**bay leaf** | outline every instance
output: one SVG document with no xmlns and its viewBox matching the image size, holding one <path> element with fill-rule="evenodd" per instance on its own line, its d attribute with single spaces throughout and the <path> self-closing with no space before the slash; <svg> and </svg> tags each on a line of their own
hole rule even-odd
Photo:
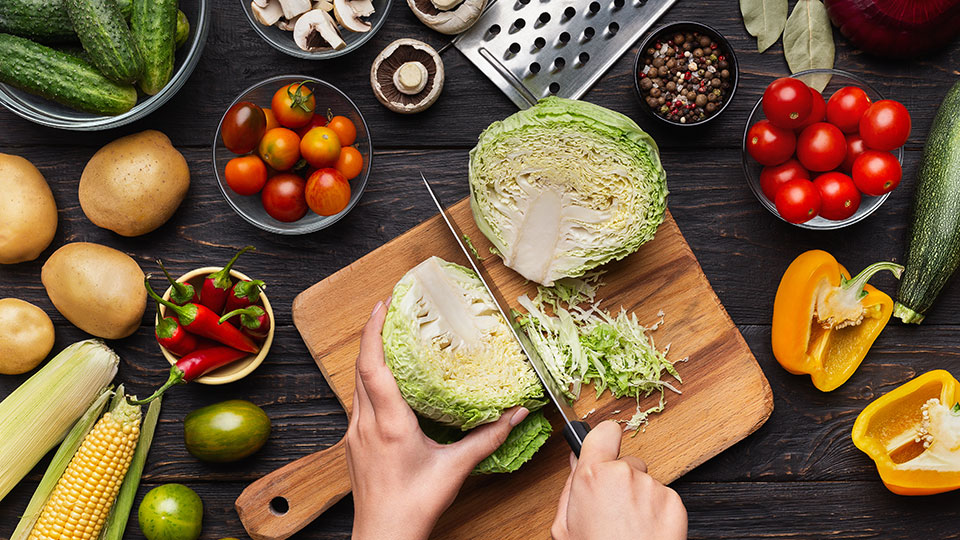
<svg viewBox="0 0 960 540">
<path fill-rule="evenodd" d="M 821 0 L 799 0 L 786 22 L 783 33 L 784 56 L 792 73 L 815 68 L 834 68 L 835 48 L 831 23 L 827 12 Z M 803 78 L 804 82 L 821 93 L 831 78 L 830 74 L 814 74 Z"/>
<path fill-rule="evenodd" d="M 740 7 L 744 23 L 748 33 L 757 38 L 758 52 L 763 52 L 777 41 L 783 31 L 788 16 L 788 0 L 740 0 Z"/>
</svg>

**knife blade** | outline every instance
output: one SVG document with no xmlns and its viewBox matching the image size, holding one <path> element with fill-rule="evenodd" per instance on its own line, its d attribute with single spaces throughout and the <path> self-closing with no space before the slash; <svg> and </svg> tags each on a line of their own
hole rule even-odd
<svg viewBox="0 0 960 540">
<path fill-rule="evenodd" d="M 545 389 L 548 396 L 559 412 L 564 423 L 563 434 L 572 451 L 579 457 L 583 441 L 590 429 L 586 422 L 578 420 L 573 408 L 566 400 L 562 390 L 553 379 L 535 348 L 522 329 L 518 329 L 513 319 L 509 314 L 509 305 L 484 268 L 475 262 L 475 257 L 467 247 L 464 240 L 465 236 L 453 220 L 426 178 L 421 172 L 423 182 L 441 216 L 472 268 L 479 278 L 507 323 Z"/>
</svg>

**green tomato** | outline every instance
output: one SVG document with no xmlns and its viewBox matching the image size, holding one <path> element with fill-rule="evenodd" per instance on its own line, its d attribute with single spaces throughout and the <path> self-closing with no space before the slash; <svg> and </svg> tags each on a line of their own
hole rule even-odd
<svg viewBox="0 0 960 540">
<path fill-rule="evenodd" d="M 200 536 L 202 524 L 203 505 L 199 496 L 189 487 L 179 484 L 166 484 L 154 488 L 145 495 L 138 509 L 138 519 L 141 530 L 148 540 L 196 540 Z"/>
</svg>

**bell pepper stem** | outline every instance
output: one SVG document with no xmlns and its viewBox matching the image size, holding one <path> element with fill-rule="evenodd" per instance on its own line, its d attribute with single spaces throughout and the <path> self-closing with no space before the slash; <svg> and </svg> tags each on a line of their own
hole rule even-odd
<svg viewBox="0 0 960 540">
<path fill-rule="evenodd" d="M 903 266 L 892 262 L 882 261 L 873 264 L 867 267 L 851 279 L 842 278 L 840 286 L 844 291 L 855 291 L 857 300 L 861 299 L 868 294 L 863 289 L 872 276 L 881 271 L 887 270 L 894 274 L 895 277 L 899 279 L 904 269 Z"/>
<path fill-rule="evenodd" d="M 127 395 L 127 402 L 132 405 L 141 405 L 149 403 L 163 394 L 169 388 L 178 384 L 183 384 L 187 381 L 184 380 L 184 372 L 176 366 L 171 367 L 169 376 L 167 381 L 149 397 L 141 400 L 133 400 Z"/>
</svg>

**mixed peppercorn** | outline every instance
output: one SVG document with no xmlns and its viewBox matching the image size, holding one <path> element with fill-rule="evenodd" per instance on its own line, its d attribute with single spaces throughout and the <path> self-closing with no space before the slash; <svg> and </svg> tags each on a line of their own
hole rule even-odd
<svg viewBox="0 0 960 540">
<path fill-rule="evenodd" d="M 733 80 L 726 54 L 714 38 L 694 31 L 657 38 L 653 45 L 647 48 L 643 57 L 643 66 L 638 72 L 640 90 L 644 101 L 658 115 L 670 121 L 685 124 L 700 122 L 719 111 L 726 99 Z"/>
</svg>

